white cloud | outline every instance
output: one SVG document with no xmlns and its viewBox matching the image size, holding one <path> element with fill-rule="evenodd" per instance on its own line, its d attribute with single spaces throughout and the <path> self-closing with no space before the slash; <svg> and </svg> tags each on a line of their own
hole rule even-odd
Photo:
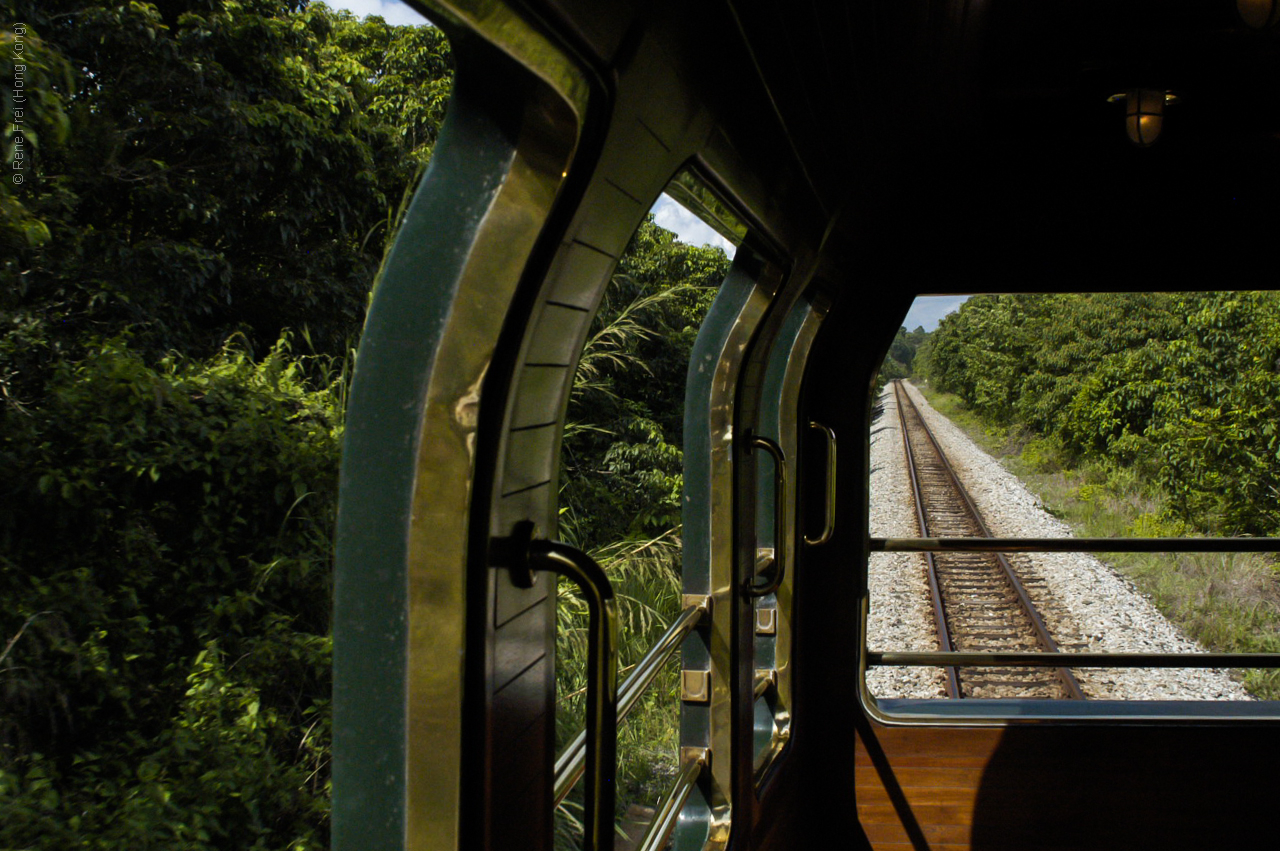
<svg viewBox="0 0 1280 851">
<path fill-rule="evenodd" d="M 358 19 L 372 15 L 382 16 L 390 25 L 420 25 L 430 23 L 427 19 L 399 0 L 323 0 L 330 8 L 350 10 Z"/>
<path fill-rule="evenodd" d="M 737 248 L 726 239 L 664 193 L 651 209 L 659 226 L 675 233 L 680 241 L 690 245 L 721 247 L 731 259 Z"/>
<path fill-rule="evenodd" d="M 910 332 L 921 325 L 928 331 L 934 331 L 944 316 L 956 311 L 971 296 L 922 296 L 915 299 L 902 323 Z"/>
</svg>

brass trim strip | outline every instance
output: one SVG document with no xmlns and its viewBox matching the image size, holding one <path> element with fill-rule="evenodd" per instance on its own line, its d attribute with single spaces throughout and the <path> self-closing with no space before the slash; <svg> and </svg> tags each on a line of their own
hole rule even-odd
<svg viewBox="0 0 1280 851">
<path fill-rule="evenodd" d="M 421 0 L 437 23 L 442 19 L 469 29 L 499 48 L 541 79 L 572 107 L 580 119 L 586 112 L 590 86 L 582 71 L 568 58 L 558 44 L 551 41 L 501 0 Z"/>
<path fill-rule="evenodd" d="M 638 846 L 636 851 L 658 851 L 665 848 L 677 823 L 679 815 L 690 795 L 695 788 L 707 760 L 707 754 L 704 749 L 700 756 L 685 763 L 654 817 L 648 830 Z"/>
<path fill-rule="evenodd" d="M 619 689 L 617 721 L 622 722 L 662 669 L 679 648 L 687 636 L 696 628 L 706 611 L 704 606 L 691 606 L 683 611 L 640 661 Z M 567 797 L 585 770 L 587 731 L 583 729 L 556 759 L 553 804 L 558 805 Z"/>
<path fill-rule="evenodd" d="M 753 692 L 753 700 L 758 700 L 768 692 L 777 682 L 777 674 L 776 670 L 759 670 L 755 672 Z"/>
<path fill-rule="evenodd" d="M 834 533 L 836 520 L 837 441 L 834 429 L 816 421 L 810 421 L 809 427 L 819 431 L 826 437 L 827 451 L 827 473 L 824 524 L 821 534 L 815 538 L 811 538 L 806 534 L 804 538 L 806 544 L 817 546 L 827 543 Z"/>
<path fill-rule="evenodd" d="M 1189 552 L 1193 553 L 1280 552 L 1280 538 L 1223 537 L 1209 538 L 991 538 L 869 538 L 870 552 Z"/>
<path fill-rule="evenodd" d="M 1115 668 L 1128 667 L 1153 668 L 1280 668 L 1280 653 L 1212 653 L 1190 654 L 1154 653 L 1105 653 L 1021 652 L 983 653 L 959 652 L 884 652 L 868 651 L 865 657 L 868 665 L 893 666 L 937 666 Z"/>
</svg>

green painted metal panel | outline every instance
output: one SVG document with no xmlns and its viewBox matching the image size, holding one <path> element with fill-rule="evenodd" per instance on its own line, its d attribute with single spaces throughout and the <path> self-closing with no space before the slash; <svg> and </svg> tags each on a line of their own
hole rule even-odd
<svg viewBox="0 0 1280 851">
<path fill-rule="evenodd" d="M 364 330 L 351 393 L 344 444 L 336 548 L 334 631 L 334 762 L 333 849 L 395 849 L 403 847 L 406 820 L 408 580 L 406 563 L 418 450 L 427 387 L 472 241 L 510 166 L 515 151 L 509 133 L 484 110 L 470 108 L 464 97 L 453 100 L 431 166 L 415 195 L 377 283 Z"/>
</svg>

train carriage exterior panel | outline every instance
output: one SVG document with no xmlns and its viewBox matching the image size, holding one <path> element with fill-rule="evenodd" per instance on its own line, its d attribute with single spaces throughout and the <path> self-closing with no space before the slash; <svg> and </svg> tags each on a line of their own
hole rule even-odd
<svg viewBox="0 0 1280 851">
<path fill-rule="evenodd" d="M 615 262 L 651 204 L 677 174 L 690 175 L 746 227 L 742 243 L 699 341 L 686 392 L 685 593 L 697 622 L 682 650 L 688 683 L 682 725 L 683 803 L 671 810 L 675 848 L 1133 848 L 1246 844 L 1267 827 L 1266 774 L 1280 749 L 1276 706 L 1094 703 L 1069 711 L 1049 701 L 978 701 L 961 708 L 875 700 L 864 689 L 870 383 L 910 302 L 918 293 L 1273 288 L 1280 162 L 1280 30 L 1250 18 L 1267 0 L 1148 2 L 820 2 L 816 3 L 442 0 L 425 9 L 449 34 L 460 66 L 448 123 L 375 290 L 352 391 L 342 482 L 335 619 L 334 849 L 551 849 L 554 778 L 554 567 L 574 558 L 555 548 L 560 442 L 574 369 Z M 587 759 L 589 848 L 613 846 L 609 748 L 592 744 Z M 1124 115 L 1147 91 L 1171 95 L 1156 119 Z M 1125 123 L 1146 120 L 1135 145 Z M 608 710 L 609 675 L 595 692 Z"/>
</svg>

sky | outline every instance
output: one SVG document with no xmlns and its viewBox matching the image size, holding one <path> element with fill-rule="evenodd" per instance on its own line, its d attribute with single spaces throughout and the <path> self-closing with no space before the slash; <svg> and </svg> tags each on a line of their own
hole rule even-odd
<svg viewBox="0 0 1280 851">
<path fill-rule="evenodd" d="M 374 14 L 382 17 L 391 25 L 419 25 L 428 23 L 426 19 L 398 0 L 323 0 L 332 9 L 347 9 L 360 19 Z"/>
<path fill-rule="evenodd" d="M 651 209 L 659 226 L 676 233 L 679 239 L 687 244 L 720 246 L 732 259 L 735 250 L 734 246 L 691 213 L 664 193 Z M 927 331 L 934 331 L 944 316 L 956 310 L 969 296 L 925 296 L 917 298 L 913 303 L 902 323 L 909 331 L 921 326 Z"/>
<path fill-rule="evenodd" d="M 918 327 L 923 326 L 926 331 L 932 331 L 936 329 L 939 322 L 944 316 L 957 310 L 963 302 L 970 297 L 966 295 L 951 295 L 947 296 L 927 296 L 917 297 L 913 303 L 902 323 L 909 331 L 914 331 Z"/>
<path fill-rule="evenodd" d="M 734 246 L 664 193 L 651 209 L 658 225 L 677 234 L 678 238 L 687 244 L 720 246 L 732 258 L 735 250 Z M 398 0 L 325 0 L 330 7 L 349 10 L 358 17 L 380 15 L 391 25 L 420 25 L 428 22 L 423 17 Z M 902 324 L 910 330 L 922 325 L 927 332 L 934 330 L 943 316 L 957 309 L 967 296 L 918 297 L 907 314 Z"/>
<path fill-rule="evenodd" d="M 676 234 L 680 241 L 690 245 L 708 245 L 721 247 L 731 259 L 734 255 L 736 247 L 726 239 L 700 220 L 692 213 L 677 203 L 666 194 L 662 194 L 651 209 L 657 225 Z"/>
</svg>

